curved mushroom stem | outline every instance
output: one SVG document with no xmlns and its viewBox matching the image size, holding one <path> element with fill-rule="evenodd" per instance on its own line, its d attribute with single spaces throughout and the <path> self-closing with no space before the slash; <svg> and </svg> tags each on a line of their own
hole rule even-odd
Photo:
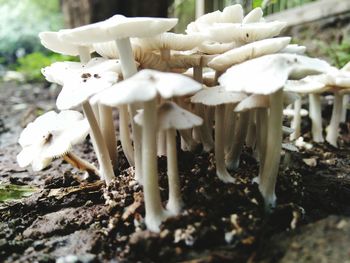
<svg viewBox="0 0 350 263">
<path fill-rule="evenodd" d="M 339 92 L 335 91 L 334 94 L 334 100 L 332 114 L 330 124 L 327 129 L 327 133 L 326 138 L 327 142 L 328 142 L 335 147 L 337 147 L 337 140 L 339 133 L 339 131 L 338 131 L 342 113 L 343 107 L 343 95 L 339 94 Z"/>
<path fill-rule="evenodd" d="M 177 149 L 176 148 L 176 129 L 169 129 L 166 131 L 167 153 L 167 161 L 168 173 L 169 195 L 168 202 L 166 208 L 174 215 L 179 214 L 183 206 L 183 201 L 181 195 L 181 189 L 178 171 Z"/>
<path fill-rule="evenodd" d="M 138 108 L 136 104 L 130 104 L 129 107 L 130 120 L 132 129 L 133 140 L 134 144 L 134 155 L 135 175 L 135 179 L 140 183 L 142 183 L 142 169 L 141 171 L 142 163 L 142 156 L 141 127 L 135 124 L 133 117 L 137 114 L 137 108 Z M 120 39 L 116 39 L 116 43 L 121 62 L 123 75 L 125 79 L 129 78 L 137 72 L 137 68 L 135 63 L 131 45 L 129 38 L 124 38 Z M 123 110 L 120 114 L 126 114 Z M 125 115 L 124 118 L 128 118 Z M 126 130 L 125 126 L 123 129 Z"/>
<path fill-rule="evenodd" d="M 79 169 L 79 170 L 86 171 L 90 174 L 93 174 L 99 176 L 99 173 L 97 168 L 92 164 L 85 160 L 81 158 L 75 154 L 71 152 L 68 152 L 67 154 L 62 157 L 66 162 Z"/>
<path fill-rule="evenodd" d="M 225 105 L 223 104 L 221 105 L 217 105 L 215 109 L 215 155 L 216 169 L 216 173 L 220 180 L 226 183 L 234 183 L 235 179 L 230 175 L 226 169 L 225 165 L 224 152 L 224 144 L 225 140 L 224 136 L 225 132 L 224 128 Z"/>
<path fill-rule="evenodd" d="M 290 136 L 290 140 L 295 140 L 300 137 L 301 118 L 301 108 L 302 104 L 301 97 L 294 102 L 294 113 L 293 118 L 291 124 L 291 128 L 295 130 L 294 131 Z"/>
<path fill-rule="evenodd" d="M 229 152 L 227 153 L 226 158 L 226 165 L 227 169 L 232 170 L 239 168 L 240 156 L 243 148 L 244 142 L 246 135 L 248 126 L 248 122 L 246 121 L 249 117 L 249 112 L 242 112 L 240 113 L 239 114 L 239 118 L 237 123 L 235 126 L 234 138 L 232 142 L 231 143 L 231 147 Z"/>
<path fill-rule="evenodd" d="M 247 147 L 249 147 L 253 149 L 255 145 L 256 141 L 256 132 L 255 115 L 255 110 L 253 109 L 249 111 L 249 122 L 247 130 L 246 138 L 245 140 Z"/>
<path fill-rule="evenodd" d="M 349 100 L 349 96 L 350 95 L 346 94 L 344 95 L 343 96 L 343 107 L 341 119 L 341 122 L 344 122 L 342 123 L 346 122 L 347 111 L 348 107 Z"/>
<path fill-rule="evenodd" d="M 309 94 L 309 115 L 311 119 L 312 123 L 312 133 L 313 141 L 320 143 L 325 141 L 324 140 L 322 133 L 322 116 L 321 101 L 320 94 Z"/>
<path fill-rule="evenodd" d="M 144 102 L 144 109 L 142 135 L 142 159 L 143 181 L 145 208 L 146 213 L 145 218 L 145 222 L 148 229 L 155 232 L 159 232 L 159 227 L 161 223 L 167 216 L 167 214 L 162 205 L 161 200 L 158 182 L 157 150 L 156 141 L 156 103 L 155 99 L 150 101 Z"/>
<path fill-rule="evenodd" d="M 268 119 L 267 138 L 267 144 L 266 153 L 263 166 L 262 168 L 262 172 L 259 177 L 259 189 L 264 199 L 265 203 L 265 207 L 266 211 L 270 211 L 275 206 L 276 202 L 275 187 L 279 168 L 279 164 L 281 156 L 282 138 L 282 130 L 283 108 L 283 90 L 281 89 L 270 95 L 270 111 Z"/>
<path fill-rule="evenodd" d="M 99 106 L 100 116 L 101 116 L 99 126 L 101 127 L 101 131 L 104 139 L 106 143 L 111 161 L 114 169 L 116 169 L 118 161 L 117 144 L 116 139 L 116 135 L 114 127 L 113 122 L 112 108 L 111 107 L 100 104 Z"/>
<path fill-rule="evenodd" d="M 88 102 L 84 102 L 82 105 L 84 113 L 90 125 L 91 131 L 91 135 L 95 143 L 95 147 L 97 157 L 100 167 L 100 173 L 101 177 L 105 180 L 108 186 L 115 176 L 113 169 L 106 144 L 104 140 L 96 119 L 92 109 Z"/>
</svg>

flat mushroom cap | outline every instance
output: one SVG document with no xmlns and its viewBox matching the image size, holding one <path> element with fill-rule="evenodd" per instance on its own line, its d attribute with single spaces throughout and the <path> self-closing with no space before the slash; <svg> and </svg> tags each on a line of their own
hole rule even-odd
<svg viewBox="0 0 350 263">
<path fill-rule="evenodd" d="M 284 90 L 287 91 L 299 93 L 307 93 L 305 94 L 314 93 L 321 93 L 326 91 L 330 88 L 329 87 L 327 83 L 329 83 L 327 79 L 329 77 L 325 74 L 320 74 L 322 75 L 308 76 L 299 80 L 289 80 L 285 83 Z"/>
<path fill-rule="evenodd" d="M 19 139 L 19 143 L 23 149 L 17 156 L 17 160 L 20 166 L 24 167 L 32 164 L 34 171 L 39 171 L 46 167 L 51 161 L 54 158 L 64 155 L 71 150 L 72 146 L 83 141 L 86 137 L 89 131 L 89 126 L 87 120 L 83 118 L 82 114 L 76 111 L 63 111 L 58 114 L 54 111 L 50 111 L 40 116 L 33 122 L 28 125 L 22 132 Z"/>
<path fill-rule="evenodd" d="M 63 40 L 68 41 L 71 43 L 81 43 L 90 44 L 110 41 L 122 38 L 137 37 L 151 37 L 167 31 L 174 27 L 179 20 L 175 18 L 161 18 L 139 17 L 133 17 L 129 18 L 121 15 L 115 15 L 108 19 L 103 21 L 72 29 L 59 31 L 59 37 Z"/>
<path fill-rule="evenodd" d="M 242 22 L 243 24 L 250 23 L 254 23 L 261 22 L 261 20 L 263 17 L 263 12 L 261 8 L 259 7 L 252 9 L 245 17 L 244 17 Z"/>
<path fill-rule="evenodd" d="M 234 108 L 234 112 L 243 112 L 254 109 L 261 108 L 267 108 L 270 106 L 269 97 L 264 95 L 254 94 L 244 99 Z"/>
<path fill-rule="evenodd" d="M 147 50 L 172 49 L 171 50 L 183 51 L 190 50 L 196 47 L 202 43 L 204 39 L 204 35 L 200 34 L 193 34 L 189 35 L 183 34 L 179 34 L 168 32 L 166 32 L 153 37 L 141 38 L 137 38 L 136 43 L 144 49 Z"/>
<path fill-rule="evenodd" d="M 74 44 L 68 43 L 60 39 L 59 36 L 58 32 L 52 32 L 47 31 L 39 33 L 39 37 L 42 45 L 46 48 L 57 53 L 64 54 L 62 55 L 78 56 L 79 54 L 79 46 Z M 90 53 L 93 52 L 93 48 L 90 46 L 86 46 L 90 49 Z"/>
<path fill-rule="evenodd" d="M 233 43 L 222 43 L 210 41 L 205 41 L 202 43 L 197 47 L 198 51 L 199 51 L 206 54 L 221 54 L 234 48 L 237 47 L 237 44 Z"/>
<path fill-rule="evenodd" d="M 222 54 L 216 57 L 209 62 L 208 66 L 216 70 L 223 71 L 232 65 L 240 63 L 245 61 L 251 59 L 265 55 L 269 54 L 276 53 L 285 47 L 290 43 L 291 39 L 290 37 L 280 37 L 276 38 L 266 39 L 250 43 L 240 47 L 233 49 Z"/>
<path fill-rule="evenodd" d="M 307 75 L 312 74 L 327 72 L 330 68 L 329 64 L 321 60 L 293 54 L 272 54 L 253 59 L 231 67 L 219 79 L 219 83 L 228 90 L 232 91 L 266 95 L 271 94 L 282 88 L 285 84 L 288 78 L 301 78 Z"/>
<path fill-rule="evenodd" d="M 273 37 L 279 35 L 282 30 L 286 25 L 286 22 L 274 21 L 272 22 L 248 23 L 249 24 L 231 23 L 219 23 L 215 24 L 208 29 L 208 33 L 211 40 L 219 42 L 234 42 L 244 44 L 264 39 Z"/>
<path fill-rule="evenodd" d="M 191 102 L 194 103 L 199 103 L 210 106 L 215 106 L 223 104 L 236 103 L 240 102 L 241 101 L 245 98 L 246 98 L 246 94 L 237 92 L 231 92 L 226 90 L 221 86 L 217 86 L 215 87 L 207 88 L 199 91 L 195 95 L 191 97 Z"/>
<path fill-rule="evenodd" d="M 56 104 L 59 109 L 63 110 L 73 108 L 88 100 L 91 96 L 111 86 L 117 82 L 121 73 L 120 64 L 118 60 L 108 60 L 101 58 L 94 58 L 84 65 L 82 65 L 82 70 L 74 70 L 70 73 L 67 72 L 66 78 L 63 82 L 63 87 L 57 99 Z"/>
<path fill-rule="evenodd" d="M 178 96 L 182 96 L 192 94 L 203 88 L 201 84 L 188 77 L 175 73 L 166 73 L 148 69 L 145 69 L 140 71 L 131 77 L 114 85 L 110 88 L 98 94 L 91 99 L 91 103 L 100 103 L 111 106 L 115 106 L 137 102 L 141 102 L 148 101 L 154 98 L 159 94 L 163 98 L 167 99 Z"/>
</svg>

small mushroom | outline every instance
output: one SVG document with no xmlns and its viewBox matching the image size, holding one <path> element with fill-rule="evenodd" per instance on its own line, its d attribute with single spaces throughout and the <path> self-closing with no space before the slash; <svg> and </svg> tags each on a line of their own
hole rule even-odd
<svg viewBox="0 0 350 263">
<path fill-rule="evenodd" d="M 22 168 L 31 164 L 34 171 L 40 171 L 49 165 L 54 158 L 62 157 L 68 162 L 80 169 L 98 175 L 97 169 L 91 164 L 83 160 L 73 153 L 72 152 L 72 147 L 85 139 L 89 131 L 89 126 L 87 122 L 83 117 L 81 113 L 74 111 L 63 111 L 58 114 L 52 110 L 35 119 L 35 121 L 28 124 L 28 125 L 22 132 L 19 138 L 19 143 L 23 149 L 17 156 L 17 161 Z"/>
</svg>

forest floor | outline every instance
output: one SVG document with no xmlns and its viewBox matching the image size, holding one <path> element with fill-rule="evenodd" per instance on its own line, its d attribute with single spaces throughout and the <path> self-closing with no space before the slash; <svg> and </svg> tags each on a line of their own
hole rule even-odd
<svg viewBox="0 0 350 263">
<path fill-rule="evenodd" d="M 350 262 L 350 139 L 347 125 L 343 124 L 339 150 L 327 144 L 315 144 L 311 150 L 302 149 L 287 156 L 281 163 L 277 186 L 278 205 L 271 215 L 264 214 L 262 197 L 252 179 L 257 175 L 258 165 L 247 148 L 242 155 L 239 169 L 232 174 L 238 181 L 234 184 L 225 184 L 216 179 L 212 153 L 198 153 L 179 152 L 179 168 L 185 209 L 179 216 L 170 218 L 161 225 L 161 232 L 157 234 L 147 231 L 143 222 L 144 208 L 142 189 L 133 179 L 133 171 L 128 165 L 120 150 L 120 167 L 115 181 L 106 189 L 101 181 L 85 180 L 83 174 L 72 168 L 62 160 L 57 159 L 44 171 L 34 173 L 30 168 L 20 168 L 16 162 L 16 156 L 20 151 L 17 139 L 23 127 L 44 111 L 54 109 L 54 101 L 59 90 L 38 85 L 19 85 L 7 83 L 0 86 L 0 262 L 106 262 L 294 262 Z M 165 203 L 167 198 L 166 157 L 159 158 L 161 195 Z M 96 162 L 91 145 L 88 141 L 76 148 L 75 152 L 85 159 Z M 305 132 L 310 128 L 307 118 L 302 125 Z M 324 115 L 329 117 L 330 107 L 326 107 Z M 310 135 L 306 132 L 304 136 L 307 141 Z"/>
</svg>

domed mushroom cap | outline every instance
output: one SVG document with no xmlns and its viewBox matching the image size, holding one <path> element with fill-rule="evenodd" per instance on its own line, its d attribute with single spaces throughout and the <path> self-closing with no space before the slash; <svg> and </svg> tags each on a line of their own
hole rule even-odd
<svg viewBox="0 0 350 263">
<path fill-rule="evenodd" d="M 209 62 L 208 66 L 213 69 L 222 71 L 235 64 L 237 64 L 247 60 L 269 54 L 275 53 L 279 51 L 288 45 L 291 40 L 291 37 L 280 37 L 276 38 L 266 39 L 258 41 L 233 49 L 222 54 L 216 57 Z"/>
<path fill-rule="evenodd" d="M 147 50 L 172 49 L 171 50 L 183 51 L 190 50 L 196 47 L 204 41 L 204 35 L 200 34 L 194 34 L 190 35 L 182 34 L 178 34 L 169 32 L 165 32 L 154 37 L 144 38 L 137 38 L 136 43 L 144 49 Z"/>
<path fill-rule="evenodd" d="M 200 117 L 180 107 L 174 102 L 164 102 L 157 108 L 158 124 L 158 129 L 163 130 L 172 129 L 172 128 L 177 130 L 188 129 L 198 126 L 202 125 L 203 121 Z M 134 118 L 135 122 L 139 125 L 143 125 L 143 111 L 140 111 Z"/>
<path fill-rule="evenodd" d="M 264 95 L 254 94 L 244 99 L 235 107 L 234 111 L 237 112 L 243 112 L 254 109 L 261 108 L 267 108 L 270 106 L 269 97 Z"/>
<path fill-rule="evenodd" d="M 62 55 L 78 56 L 79 54 L 79 46 L 74 44 L 68 43 L 67 42 L 60 39 L 59 36 L 58 32 L 52 32 L 47 31 L 39 33 L 39 37 L 42 45 L 46 48 L 57 53 L 64 54 Z M 88 49 L 89 47 L 90 53 L 94 51 L 92 47 L 88 45 Z"/>
<path fill-rule="evenodd" d="M 219 79 L 219 83 L 228 90 L 232 91 L 266 95 L 271 94 L 282 88 L 285 84 L 288 78 L 301 78 L 307 75 L 326 72 L 331 68 L 327 62 L 318 59 L 292 54 L 272 54 L 253 59 L 231 67 Z"/>
<path fill-rule="evenodd" d="M 80 43 L 90 44 L 110 41 L 122 38 L 135 37 L 151 37 L 167 31 L 174 27 L 179 20 L 175 18 L 161 18 L 139 17 L 133 17 L 129 18 L 121 15 L 116 15 L 103 21 L 72 29 L 59 31 L 59 37 L 63 40 L 72 43 L 82 44 Z"/>
<path fill-rule="evenodd" d="M 261 8 L 259 7 L 252 9 L 245 17 L 244 17 L 242 22 L 243 24 L 252 23 L 263 22 L 261 21 L 263 17 L 263 12 Z"/>
<path fill-rule="evenodd" d="M 210 106 L 214 106 L 223 104 L 236 103 L 240 102 L 241 101 L 245 98 L 246 98 L 246 94 L 238 92 L 231 92 L 226 90 L 221 86 L 215 86 L 217 87 L 206 88 L 198 92 L 193 96 L 191 98 L 191 102 L 194 103 L 199 103 Z"/>
<path fill-rule="evenodd" d="M 58 114 L 54 111 L 50 111 L 40 116 L 33 122 L 28 125 L 22 132 L 19 139 L 19 143 L 23 149 L 17 156 L 17 160 L 20 166 L 24 167 L 32 164 L 34 171 L 39 171 L 46 167 L 51 161 L 54 158 L 64 155 L 71 150 L 72 146 L 83 141 L 86 137 L 89 131 L 89 127 L 88 123 L 81 113 L 74 111 L 63 111 Z"/>
<path fill-rule="evenodd" d="M 208 29 L 208 33 L 211 40 L 219 42 L 234 42 L 243 44 L 252 42 L 264 39 L 273 37 L 279 35 L 283 28 L 285 28 L 286 22 L 274 21 L 272 22 L 250 23 L 244 24 L 236 23 L 232 24 L 228 23 L 219 23 L 215 24 Z"/>
<path fill-rule="evenodd" d="M 115 106 L 137 102 L 149 101 L 157 96 L 157 94 L 166 99 L 178 96 L 182 96 L 192 94 L 203 88 L 201 84 L 188 77 L 181 75 L 182 74 L 160 72 L 155 70 L 146 69 L 140 71 L 131 77 L 114 85 L 110 88 L 93 97 L 90 101 L 92 103 L 101 103 L 110 106 Z"/>
<path fill-rule="evenodd" d="M 79 105 L 90 98 L 93 95 L 111 86 L 117 82 L 121 73 L 120 64 L 118 60 L 108 60 L 101 58 L 94 58 L 86 64 L 81 64 L 81 69 L 76 69 L 70 70 L 63 67 L 63 71 L 58 69 L 55 76 L 63 76 L 64 78 L 62 81 L 63 87 L 57 99 L 56 104 L 58 108 L 62 110 L 66 109 L 70 109 Z M 65 77 L 63 72 L 67 73 Z"/>
</svg>

